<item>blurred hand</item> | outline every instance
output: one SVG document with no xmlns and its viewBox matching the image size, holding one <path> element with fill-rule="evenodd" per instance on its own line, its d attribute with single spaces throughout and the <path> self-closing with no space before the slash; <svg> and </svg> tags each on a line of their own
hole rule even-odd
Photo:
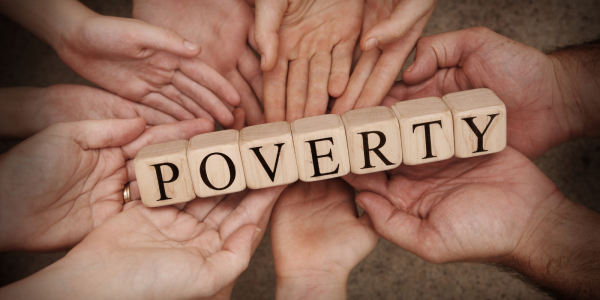
<svg viewBox="0 0 600 300">
<path fill-rule="evenodd" d="M 531 159 L 536 158 L 552 147 L 568 139 L 581 134 L 585 127 L 586 111 L 594 112 L 592 108 L 576 102 L 568 93 L 572 91 L 570 77 L 559 71 L 563 66 L 558 60 L 531 47 L 519 43 L 497 34 L 486 28 L 473 28 L 464 30 L 425 37 L 418 42 L 415 62 L 403 74 L 403 82 L 397 83 L 389 93 L 383 104 L 388 106 L 398 101 L 420 98 L 428 96 L 440 96 L 453 92 L 484 87 L 493 90 L 505 104 L 507 109 L 508 144 Z"/>
<path fill-rule="evenodd" d="M 266 121 L 270 122 L 286 120 L 290 122 L 300 118 L 324 114 L 327 108 L 330 95 L 337 97 L 343 93 L 348 82 L 352 61 L 353 50 L 360 33 L 363 5 L 363 0 L 326 0 L 322 1 L 306 0 L 256 0 L 256 19 L 255 36 L 261 58 L 262 69 L 264 73 L 264 101 Z"/>
<path fill-rule="evenodd" d="M 354 200 L 354 190 L 341 179 L 333 179 L 308 183 L 298 181 L 286 189 L 276 204 L 271 217 L 271 240 L 277 276 L 277 298 L 288 299 L 304 299 L 311 298 L 332 299 L 345 298 L 347 279 L 351 270 L 372 251 L 379 239 L 373 228 L 369 215 L 365 213 L 359 218 Z"/>
<path fill-rule="evenodd" d="M 93 229 L 122 210 L 124 184 L 131 181 L 132 193 L 137 191 L 133 160 L 138 151 L 146 145 L 182 139 L 189 139 L 195 135 L 212 131 L 214 126 L 204 118 L 147 128 L 143 117 L 126 120 L 111 120 L 85 121 L 55 124 L 14 147 L 0 157 L 0 207 L 0 250 L 52 251 L 71 247 L 82 240 Z"/>
<path fill-rule="evenodd" d="M 284 187 L 282 186 L 203 199 L 197 199 L 187 203 L 182 211 L 173 206 L 154 208 L 147 208 L 138 200 L 125 205 L 124 211 L 100 226 L 58 262 L 32 276 L 5 288 L 5 296 L 31 298 L 65 296 L 82 298 L 133 299 L 188 299 L 212 296 L 239 276 L 249 263 L 252 243 L 258 235 L 257 223 L 277 199 Z"/>
<path fill-rule="evenodd" d="M 437 4 L 437 0 L 365 0 L 364 13 L 359 53 L 361 53 L 357 64 L 354 69 L 346 90 L 342 95 L 331 95 L 340 98 L 336 100 L 331 113 L 341 114 L 353 109 L 377 106 L 382 102 L 386 94 L 395 82 L 398 75 L 424 29 Z"/>
<path fill-rule="evenodd" d="M 233 85 L 241 97 L 240 107 L 245 110 L 247 125 L 256 125 L 260 120 L 262 112 L 256 97 L 262 101 L 262 73 L 258 59 L 248 44 L 255 48 L 254 37 L 254 14 L 248 3 L 243 0 L 204 1 L 190 0 L 184 1 L 134 0 L 133 17 L 154 25 L 174 31 L 190 41 L 204 46 L 199 58 L 218 72 Z"/>
</svg>

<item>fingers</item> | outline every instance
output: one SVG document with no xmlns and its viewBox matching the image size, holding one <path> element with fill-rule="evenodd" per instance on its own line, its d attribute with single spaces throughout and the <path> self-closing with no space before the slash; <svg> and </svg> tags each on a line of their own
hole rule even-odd
<svg viewBox="0 0 600 300">
<path fill-rule="evenodd" d="M 145 120 L 139 116 L 139 118 L 129 119 L 101 120 L 92 120 L 64 123 L 58 123 L 48 128 L 53 134 L 70 138 L 78 144 L 83 150 L 104 148 L 111 147 L 117 147 L 123 145 L 132 141 L 142 134 L 145 128 L 146 124 Z"/>
<path fill-rule="evenodd" d="M 255 8 L 255 26 L 254 33 L 255 39 L 261 58 L 261 67 L 264 72 L 268 72 L 275 68 L 279 61 L 278 57 L 279 41 L 278 33 L 282 19 L 287 8 L 287 0 L 257 0 Z"/>
<path fill-rule="evenodd" d="M 287 92 L 286 119 L 288 122 L 292 122 L 296 120 L 304 117 L 304 113 L 309 86 L 309 61 L 306 59 L 297 59 L 289 62 L 289 71 L 287 85 Z"/>
<path fill-rule="evenodd" d="M 264 82 L 263 84 L 264 100 L 265 118 L 268 123 L 286 120 L 286 82 L 288 70 L 288 60 L 283 57 L 279 57 L 276 67 L 272 71 L 264 73 L 263 78 Z"/>
<path fill-rule="evenodd" d="M 234 120 L 233 124 L 229 127 L 226 128 L 228 129 L 234 129 L 239 131 L 243 129 L 245 125 L 246 121 L 245 112 L 243 108 L 237 108 L 232 112 L 234 119 Z"/>
<path fill-rule="evenodd" d="M 212 91 L 215 95 L 232 106 L 238 106 L 240 103 L 240 96 L 231 83 L 224 78 L 221 74 L 197 58 L 183 60 L 179 67 L 180 67 L 181 72 L 192 80 Z"/>
<path fill-rule="evenodd" d="M 175 101 L 164 96 L 164 95 L 157 93 L 150 93 L 142 98 L 140 102 L 145 105 L 153 108 L 163 112 L 179 120 L 188 120 L 196 118 L 192 113 L 187 110 Z"/>
<path fill-rule="evenodd" d="M 256 125 L 259 121 L 262 115 L 262 111 L 254 93 L 248 84 L 243 77 L 239 73 L 234 71 L 229 73 L 228 79 L 236 88 L 241 96 L 241 102 L 239 106 L 241 108 L 245 111 L 245 117 L 248 122 L 248 125 Z"/>
<path fill-rule="evenodd" d="M 305 108 L 304 117 L 310 117 L 324 114 L 326 110 L 329 98 L 327 85 L 331 69 L 331 54 L 319 52 L 312 57 L 310 62 L 308 94 Z"/>
<path fill-rule="evenodd" d="M 367 81 L 381 54 L 380 50 L 377 49 L 372 51 L 363 53 L 360 58 L 351 76 L 348 84 L 342 96 L 337 99 L 331 111 L 331 113 L 340 115 L 353 109 L 356 104 Z"/>
<path fill-rule="evenodd" d="M 413 1 L 409 0 L 403 0 L 397 5 L 389 18 L 378 23 L 364 34 L 361 38 L 360 45 L 362 50 L 366 52 L 383 45 L 400 40 L 419 21 L 426 17 L 425 23 L 433 11 L 438 0 Z"/>
<path fill-rule="evenodd" d="M 162 87 L 160 93 L 169 99 L 175 102 L 180 105 L 197 118 L 205 118 L 210 120 L 213 122 L 215 121 L 211 114 L 205 110 L 197 103 L 193 100 L 188 97 L 173 85 L 169 84 Z M 179 76 L 180 72 L 176 72 L 176 77 Z M 209 91 L 208 93 L 210 96 L 211 94 Z M 193 85 L 195 83 L 189 83 Z"/>
<path fill-rule="evenodd" d="M 352 61 L 355 44 L 353 40 L 348 40 L 335 46 L 332 52 L 332 58 L 331 73 L 329 77 L 328 90 L 330 96 L 337 98 L 341 96 L 346 88 L 349 80 Z"/>
<path fill-rule="evenodd" d="M 362 192 L 357 195 L 356 200 L 357 204 L 367 213 L 377 233 L 384 238 L 400 247 L 413 253 L 418 253 L 419 244 L 418 237 L 419 229 L 423 221 L 419 218 L 399 210 L 383 197 L 374 193 L 366 192 Z"/>
<path fill-rule="evenodd" d="M 171 123 L 177 122 L 177 119 L 164 113 L 152 108 L 146 106 L 141 104 L 134 105 L 134 110 L 138 116 L 144 117 L 146 120 L 148 125 L 152 126 Z M 128 101 L 127 99 L 122 101 Z"/>
<path fill-rule="evenodd" d="M 377 172 L 368 174 L 358 175 L 351 173 L 342 177 L 349 184 L 353 187 L 360 192 L 363 191 L 368 191 L 376 193 L 382 195 L 386 196 L 388 193 L 388 187 L 389 181 L 385 172 Z"/>
<path fill-rule="evenodd" d="M 144 23 L 140 21 L 141 24 L 140 29 L 139 40 L 142 46 L 146 48 L 150 48 L 165 51 L 178 56 L 185 57 L 195 57 L 199 55 L 201 51 L 201 47 L 200 46 L 185 39 L 175 32 L 173 31 L 156 26 Z"/>
<path fill-rule="evenodd" d="M 245 80 L 251 87 L 254 92 L 261 103 L 263 103 L 263 74 L 260 68 L 260 63 L 254 52 L 248 47 L 246 47 L 246 51 L 244 53 L 240 58 L 237 65 L 240 73 Z"/>
</svg>

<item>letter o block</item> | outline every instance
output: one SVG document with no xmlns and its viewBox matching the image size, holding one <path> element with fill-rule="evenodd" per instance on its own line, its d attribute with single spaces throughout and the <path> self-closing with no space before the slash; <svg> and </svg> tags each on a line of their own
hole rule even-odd
<svg viewBox="0 0 600 300">
<path fill-rule="evenodd" d="M 425 98 L 398 102 L 391 107 L 399 121 L 401 130 L 401 137 L 403 148 L 403 162 L 407 165 L 415 165 L 443 160 L 451 158 L 454 154 L 454 139 L 452 115 L 450 110 L 439 97 L 429 97 Z"/>
<path fill-rule="evenodd" d="M 343 176 L 349 173 L 350 167 L 345 130 L 342 122 L 339 116 L 330 114 L 301 119 L 294 121 L 291 125 L 292 134 L 296 153 L 299 179 L 306 182 L 318 181 Z"/>
<path fill-rule="evenodd" d="M 298 175 L 295 152 L 289 122 L 278 122 L 246 127 L 241 130 L 239 143 L 241 155 L 243 163 L 247 186 L 251 189 L 257 189 L 292 183 L 298 180 Z"/>
<path fill-rule="evenodd" d="M 391 109 L 384 106 L 373 107 L 349 111 L 343 114 L 342 118 L 346 131 L 350 159 L 351 171 L 355 174 L 364 174 L 387 170 L 395 168 L 399 166 L 402 160 L 402 153 L 399 123 Z"/>
<path fill-rule="evenodd" d="M 193 186 L 197 196 L 204 198 L 218 195 L 234 193 L 246 189 L 246 182 L 238 144 L 239 134 L 238 130 L 224 130 L 215 132 L 198 135 L 191 139 L 187 150 L 187 154 Z"/>
<path fill-rule="evenodd" d="M 507 118 L 505 105 L 491 89 L 483 88 L 448 94 L 442 98 L 452 112 L 454 123 L 456 157 L 464 158 L 489 154 L 501 151 L 506 147 L 507 139 Z"/>
<path fill-rule="evenodd" d="M 149 207 L 155 207 L 168 205 L 190 201 L 196 198 L 193 187 L 189 169 L 186 151 L 189 141 L 183 140 L 169 142 L 146 146 L 139 151 L 134 160 L 135 172 L 143 204 Z"/>
</svg>

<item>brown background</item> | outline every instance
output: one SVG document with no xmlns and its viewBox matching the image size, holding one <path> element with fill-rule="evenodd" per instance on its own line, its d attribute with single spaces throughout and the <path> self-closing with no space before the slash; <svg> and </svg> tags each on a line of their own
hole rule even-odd
<svg viewBox="0 0 600 300">
<path fill-rule="evenodd" d="M 457 263 L 437 265 L 430 264 L 384 240 L 380 240 L 374 251 L 352 271 L 348 284 L 349 299 L 548 299 L 545 295 L 538 293 L 519 280 L 490 266 L 468 263 Z M 476 26 L 486 26 L 499 33 L 542 50 L 549 50 L 554 47 L 577 43 L 600 36 L 600 0 L 489 1 L 462 0 L 454 1 L 440 1 L 423 34 L 428 35 Z M 8 19 L 0 16 L 0 86 L 34 86 L 41 87 L 61 83 L 90 84 L 63 64 L 51 48 Z M 557 184 L 566 196 L 595 210 L 600 212 L 600 138 L 570 141 L 551 150 L 535 161 L 536 165 Z M 268 232 L 246 270 L 239 278 L 233 294 L 233 299 L 274 299 L 275 276 Z M 25 277 L 41 269 L 62 257 L 65 253 L 39 254 L 2 253 L 0 257 L 0 287 Z M 84 0 L 85 5 L 102 14 L 126 17 L 131 15 L 132 4 L 126 0 Z M 16 141 L 1 141 L 0 153 L 14 145 Z"/>
</svg>

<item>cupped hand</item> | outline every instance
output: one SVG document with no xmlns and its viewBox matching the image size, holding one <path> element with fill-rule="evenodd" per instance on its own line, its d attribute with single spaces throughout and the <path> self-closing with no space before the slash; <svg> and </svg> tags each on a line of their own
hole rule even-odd
<svg viewBox="0 0 600 300">
<path fill-rule="evenodd" d="M 533 48 L 501 36 L 486 28 L 472 28 L 464 30 L 425 37 L 418 42 L 415 62 L 403 74 L 403 82 L 397 83 L 391 90 L 382 104 L 389 106 L 398 101 L 431 96 L 442 96 L 448 93 L 484 87 L 493 90 L 506 105 L 507 113 L 507 130 L 508 144 L 531 159 L 536 158 L 552 147 L 576 135 L 575 131 L 582 131 L 584 127 L 579 105 L 572 103 L 562 93 L 570 79 L 556 72 L 560 65 L 557 60 Z"/>
<path fill-rule="evenodd" d="M 186 40 L 174 32 L 137 20 L 97 15 L 90 11 L 65 33 L 55 48 L 59 56 L 66 64 L 83 77 L 108 90 L 124 98 L 142 103 L 181 120 L 199 117 L 216 120 L 225 125 L 233 124 L 233 116 L 225 103 L 234 106 L 239 105 L 240 99 L 239 95 L 231 84 L 217 72 L 197 57 L 201 51 L 200 46 Z"/>
<path fill-rule="evenodd" d="M 2 199 L 0 213 L 0 246 L 2 250 L 52 251 L 71 247 L 82 240 L 93 229 L 122 210 L 123 196 L 122 190 L 127 182 L 132 181 L 132 188 L 137 188 L 133 163 L 133 159 L 139 150 L 146 145 L 182 139 L 188 139 L 198 134 L 213 131 L 213 124 L 204 118 L 146 128 L 146 122 L 142 117 L 128 120 L 105 120 L 58 123 L 22 142 L 0 157 L 0 191 Z"/>
<path fill-rule="evenodd" d="M 241 97 L 240 107 L 244 109 L 248 125 L 257 125 L 263 113 L 256 98 L 262 101 L 262 73 L 259 60 L 247 43 L 256 48 L 254 41 L 254 15 L 250 6 L 243 0 L 203 1 L 190 0 L 182 1 L 136 0 L 134 4 L 133 17 L 160 27 L 172 30 L 188 40 L 203 46 L 199 58 L 218 72 L 233 85 Z"/>
<path fill-rule="evenodd" d="M 380 104 L 394 83 L 404 64 L 422 33 L 437 4 L 437 0 L 365 0 L 364 13 L 359 53 L 362 52 L 344 93 L 340 95 L 331 95 L 337 97 L 331 113 L 340 114 L 350 110 L 375 106 Z"/>
<path fill-rule="evenodd" d="M 358 205 L 368 212 L 378 233 L 384 238 L 428 261 L 436 263 L 459 261 L 481 261 L 501 263 L 521 248 L 547 214 L 557 207 L 566 199 L 553 183 L 526 157 L 510 146 L 501 152 L 490 155 L 464 159 L 455 158 L 445 161 L 415 166 L 403 165 L 387 174 L 382 172 L 363 175 L 349 175 L 344 178 L 360 192 L 356 199 Z"/>
<path fill-rule="evenodd" d="M 264 101 L 266 121 L 270 122 L 286 120 L 290 122 L 300 118 L 313 116 L 325 113 L 330 95 L 337 96 L 342 94 L 347 85 L 351 67 L 354 48 L 360 32 L 363 7 L 363 0 L 327 0 L 323 1 L 305 0 L 256 0 L 256 19 L 255 36 L 261 58 L 262 69 L 264 73 Z"/>
<path fill-rule="evenodd" d="M 271 240 L 278 283 L 277 295 L 289 300 L 284 294 L 300 291 L 319 290 L 323 288 L 321 297 L 329 292 L 327 286 L 336 286 L 342 289 L 340 292 L 346 293 L 346 281 L 351 270 L 370 253 L 377 243 L 378 237 L 373 229 L 369 214 L 365 213 L 359 217 L 354 199 L 354 189 L 340 179 L 334 179 L 307 183 L 298 181 L 285 190 L 276 204 L 271 217 Z"/>
</svg>

